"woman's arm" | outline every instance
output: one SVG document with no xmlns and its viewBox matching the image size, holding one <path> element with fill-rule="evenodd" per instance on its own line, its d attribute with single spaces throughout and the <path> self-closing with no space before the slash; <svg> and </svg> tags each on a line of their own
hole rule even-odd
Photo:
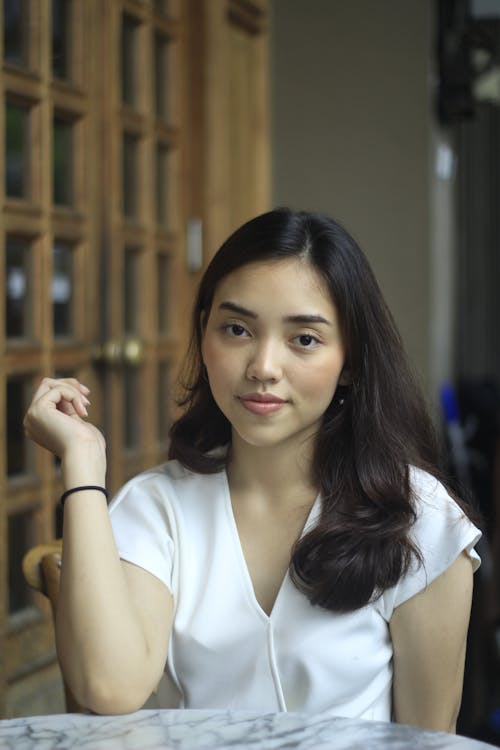
<svg viewBox="0 0 500 750">
<path fill-rule="evenodd" d="M 105 498 L 101 492 L 87 490 L 72 494 L 65 502 L 63 536 L 64 540 L 60 590 L 56 620 L 56 638 L 58 653 L 65 678 L 75 697 L 82 705 L 97 713 L 124 713 L 140 708 L 158 683 L 165 663 L 172 618 L 172 597 L 166 586 L 152 575 L 137 567 L 120 561 L 117 553 Z M 36 393 L 25 420 L 25 428 L 28 436 L 61 457 L 63 480 L 65 489 L 85 485 L 104 485 L 106 464 L 104 439 L 99 431 L 85 420 L 88 391 L 75 380 L 57 380 L 45 379 Z"/>
<path fill-rule="evenodd" d="M 399 606 L 394 612 L 390 622 L 390 629 L 394 652 L 394 670 L 393 693 L 394 718 L 398 722 L 441 731 L 454 732 L 461 700 L 467 635 L 472 595 L 472 564 L 466 553 L 462 553 L 456 561 L 424 590 Z"/>
</svg>

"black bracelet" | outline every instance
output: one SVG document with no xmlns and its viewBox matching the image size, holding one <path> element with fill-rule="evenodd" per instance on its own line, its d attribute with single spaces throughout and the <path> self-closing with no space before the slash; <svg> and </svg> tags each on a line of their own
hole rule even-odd
<svg viewBox="0 0 500 750">
<path fill-rule="evenodd" d="M 81 491 L 88 491 L 86 490 L 95 491 L 101 491 L 105 496 L 108 500 L 109 495 L 107 490 L 103 487 L 99 486 L 90 485 L 88 486 L 80 486 L 72 488 L 64 492 L 60 498 L 60 502 L 63 507 L 67 497 L 73 493 Z"/>
</svg>

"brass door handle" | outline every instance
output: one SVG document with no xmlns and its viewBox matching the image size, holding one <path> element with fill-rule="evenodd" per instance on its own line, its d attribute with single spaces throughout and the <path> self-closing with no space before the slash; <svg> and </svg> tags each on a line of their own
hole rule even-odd
<svg viewBox="0 0 500 750">
<path fill-rule="evenodd" d="M 94 348 L 93 357 L 94 360 L 110 366 L 120 366 L 139 367 L 145 359 L 143 342 L 138 337 L 128 337 L 123 339 L 110 339 L 101 345 Z"/>
</svg>

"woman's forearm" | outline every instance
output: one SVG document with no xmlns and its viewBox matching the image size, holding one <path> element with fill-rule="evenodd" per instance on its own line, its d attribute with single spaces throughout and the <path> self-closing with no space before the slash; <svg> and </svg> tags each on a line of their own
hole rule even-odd
<svg viewBox="0 0 500 750">
<path fill-rule="evenodd" d="M 86 490 L 72 493 L 67 497 L 64 510 L 62 569 L 56 620 L 56 640 L 59 657 L 65 678 L 77 701 L 94 712 L 117 713 L 136 709 L 142 705 L 159 679 L 165 662 L 172 609 L 171 596 L 164 584 L 146 571 L 120 561 L 115 544 L 104 493 Z M 88 421 L 89 389 L 74 378 L 60 379 L 44 378 L 37 389 L 24 419 L 25 434 L 34 442 L 60 457 L 65 490 L 88 485 L 104 486 L 106 470 L 106 446 L 102 433 Z"/>
<path fill-rule="evenodd" d="M 60 593 L 56 618 L 56 634 L 58 654 L 66 680 L 77 700 L 86 707 L 98 713 L 133 710 L 143 704 L 151 691 L 148 645 L 143 626 L 131 598 L 123 568 L 116 549 L 105 497 L 101 492 L 88 490 L 71 494 L 66 501 L 64 510 L 63 549 Z M 82 455 L 80 448 L 78 456 L 63 461 L 63 473 L 65 488 L 87 485 L 103 485 L 104 475 L 98 461 Z"/>
</svg>

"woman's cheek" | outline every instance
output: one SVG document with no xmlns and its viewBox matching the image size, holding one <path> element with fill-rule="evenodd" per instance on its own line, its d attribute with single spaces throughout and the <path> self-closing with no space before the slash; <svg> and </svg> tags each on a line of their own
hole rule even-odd
<svg viewBox="0 0 500 750">
<path fill-rule="evenodd" d="M 323 363 L 317 363 L 313 366 L 310 365 L 303 368 L 302 373 L 303 383 L 319 394 L 325 391 L 331 391 L 332 396 L 336 389 L 343 365 L 343 357 L 330 357 Z"/>
<path fill-rule="evenodd" d="M 213 340 L 207 340 L 203 348 L 203 359 L 209 375 L 210 382 L 214 385 L 220 382 L 229 382 L 236 374 L 237 364 L 228 349 Z"/>
<path fill-rule="evenodd" d="M 212 335 L 208 334 L 204 337 L 202 344 L 202 353 L 203 361 L 208 370 L 210 369 L 213 363 L 217 358 L 217 349 Z"/>
</svg>

